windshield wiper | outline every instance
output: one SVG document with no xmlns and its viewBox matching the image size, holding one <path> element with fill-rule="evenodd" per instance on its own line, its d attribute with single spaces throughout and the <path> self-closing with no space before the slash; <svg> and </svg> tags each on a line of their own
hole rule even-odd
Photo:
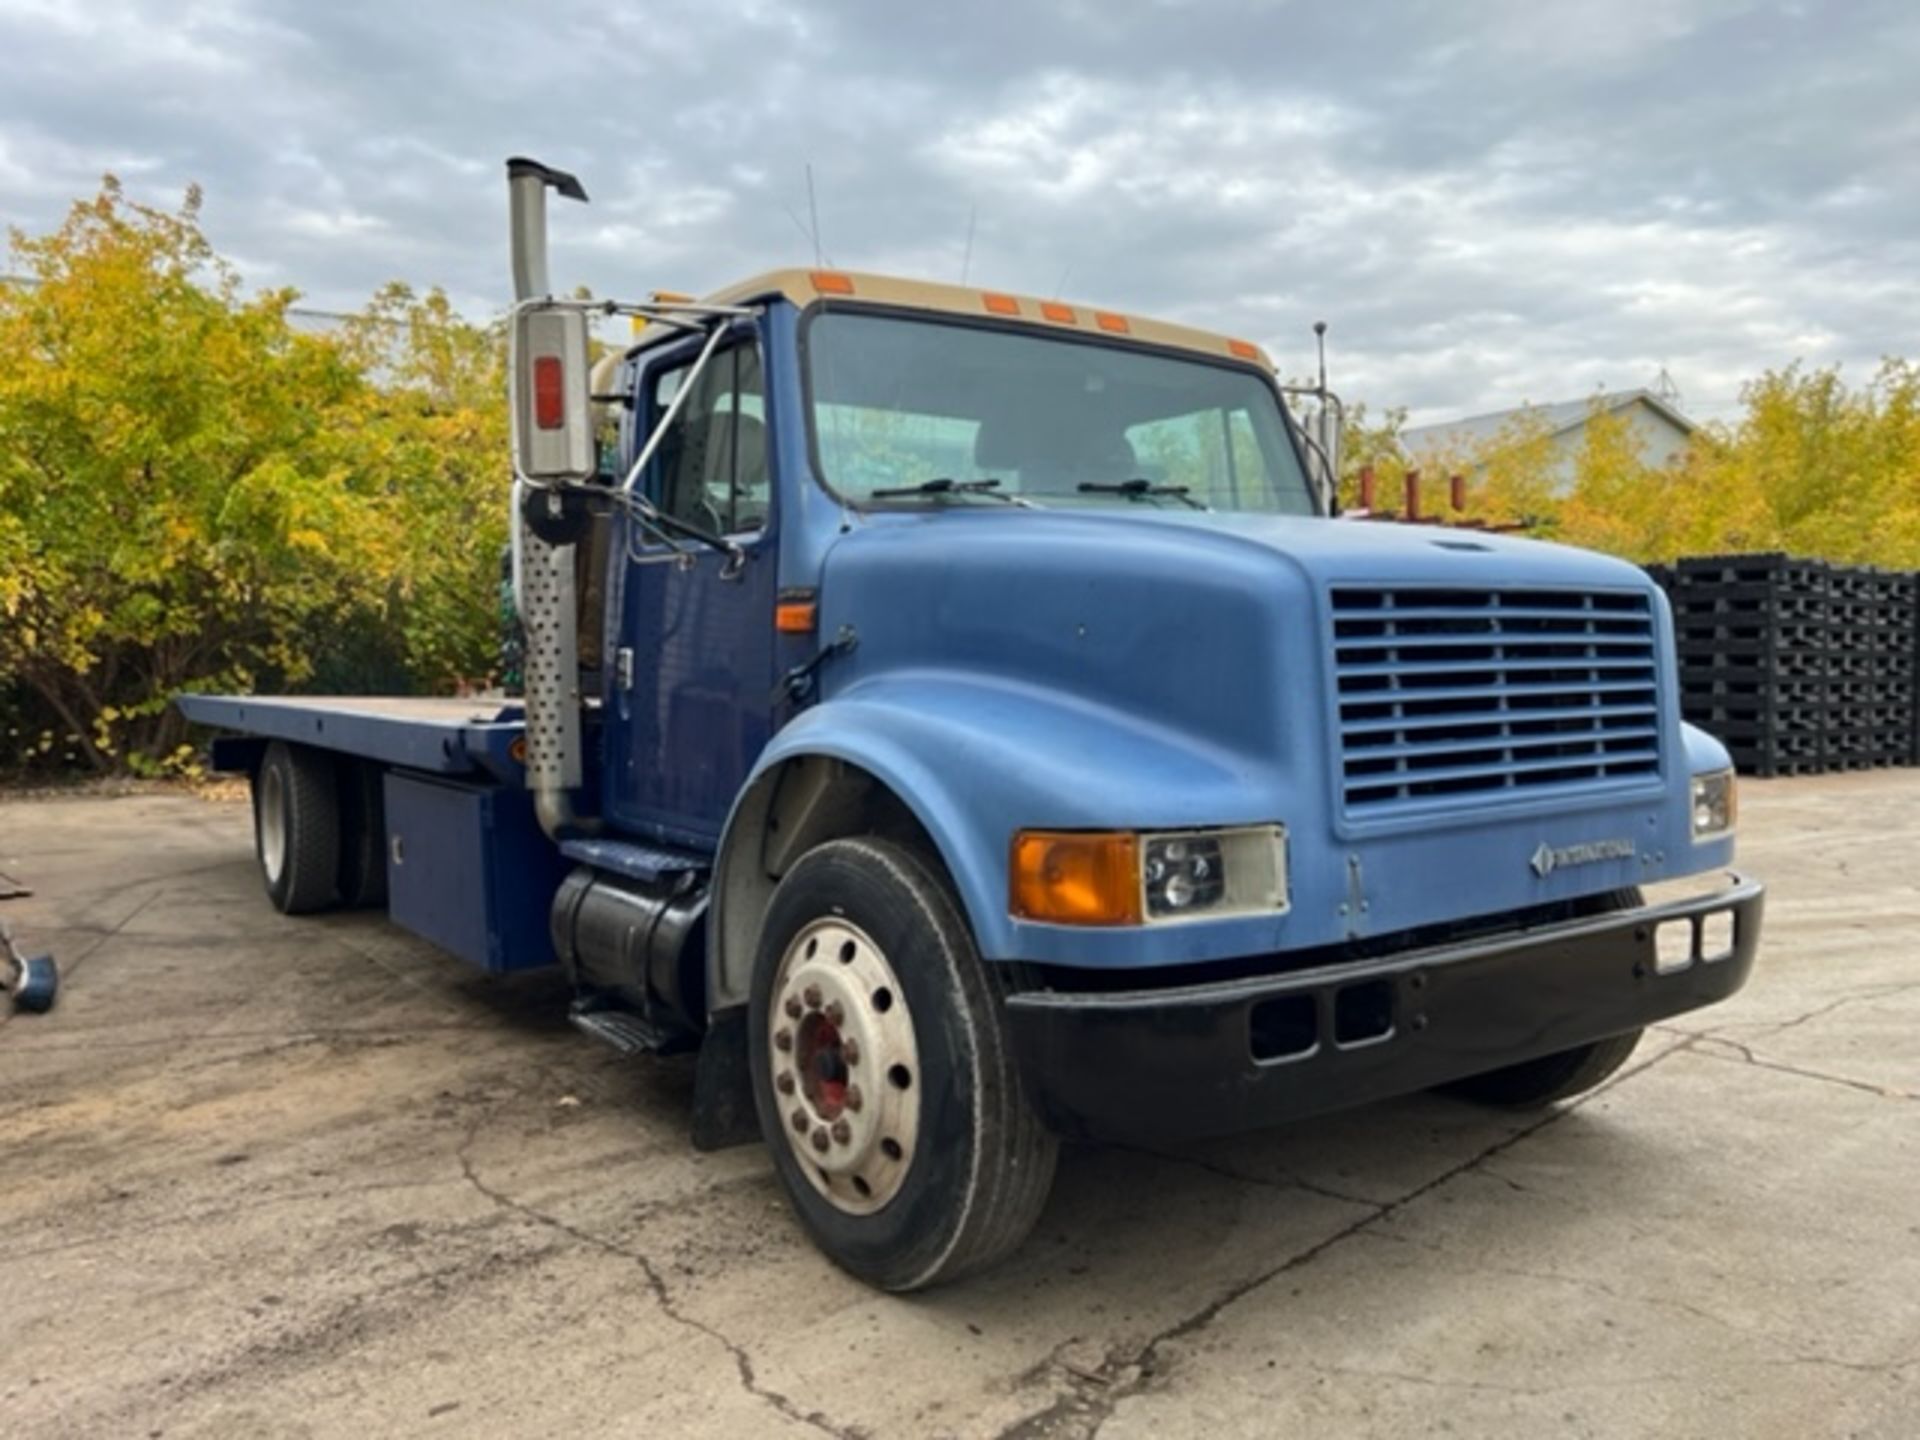
<svg viewBox="0 0 1920 1440">
<path fill-rule="evenodd" d="M 1207 511 L 1211 507 L 1191 497 L 1189 486 L 1156 484 L 1144 478 L 1138 477 L 1118 482 L 1081 482 L 1076 488 L 1081 493 L 1109 493 L 1123 495 L 1132 500 L 1164 496 L 1172 497 L 1193 509 Z"/>
<path fill-rule="evenodd" d="M 937 477 L 912 486 L 877 489 L 869 493 L 869 499 L 882 499 L 921 496 L 978 495 L 1004 503 L 1031 508 L 1031 502 L 1023 497 L 995 493 L 1002 482 L 996 478 L 984 478 L 960 482 L 950 477 Z"/>
</svg>

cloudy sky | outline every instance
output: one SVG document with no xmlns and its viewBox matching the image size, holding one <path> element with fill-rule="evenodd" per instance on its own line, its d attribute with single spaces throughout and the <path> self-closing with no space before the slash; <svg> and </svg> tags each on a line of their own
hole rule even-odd
<svg viewBox="0 0 1920 1440">
<path fill-rule="evenodd" d="M 139 198 L 171 204 L 189 180 L 205 186 L 207 230 L 253 285 L 296 285 L 318 307 L 352 307 L 387 278 L 444 286 L 476 317 L 500 308 L 506 288 L 502 157 L 524 152 L 581 174 L 595 203 L 556 209 L 555 279 L 608 293 L 707 288 L 810 256 L 806 167 L 814 169 L 823 251 L 838 265 L 959 279 L 1178 318 L 1262 340 L 1296 374 L 1309 365 L 1311 320 L 1331 321 L 1336 384 L 1352 398 L 1410 408 L 1416 421 L 1647 383 L 1664 364 L 1697 414 L 1727 415 L 1743 378 L 1801 357 L 1864 377 L 1881 354 L 1920 355 L 1920 7 L 1907 0 L 1746 4 L 1744 0 L 1150 0 L 1057 0 L 929 5 L 817 0 L 384 0 L 0 0 L 0 221 L 46 230 L 109 169 Z"/>
</svg>

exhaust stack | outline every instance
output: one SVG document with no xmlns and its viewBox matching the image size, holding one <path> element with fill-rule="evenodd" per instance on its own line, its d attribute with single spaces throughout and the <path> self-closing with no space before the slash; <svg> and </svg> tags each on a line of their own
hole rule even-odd
<svg viewBox="0 0 1920 1440">
<path fill-rule="evenodd" d="M 582 783 L 581 730 L 574 545 L 550 545 L 531 530 L 525 512 L 528 505 L 557 505 L 557 486 L 591 476 L 581 474 L 583 452 L 590 460 L 592 437 L 588 394 L 586 321 L 580 310 L 542 305 L 553 295 L 548 268 L 546 190 L 584 202 L 588 196 L 576 177 L 518 156 L 508 160 L 511 262 L 515 297 L 509 359 L 514 465 L 511 526 L 515 600 L 528 639 L 524 673 L 527 780 L 539 822 L 550 837 L 596 830 L 598 822 L 576 815 L 572 796 Z"/>
</svg>

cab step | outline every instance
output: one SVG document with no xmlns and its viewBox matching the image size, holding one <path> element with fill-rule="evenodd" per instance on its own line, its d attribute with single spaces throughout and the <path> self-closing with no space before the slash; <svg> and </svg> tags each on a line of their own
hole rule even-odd
<svg viewBox="0 0 1920 1440">
<path fill-rule="evenodd" d="M 685 1037 L 650 1022 L 645 1018 L 630 1011 L 606 1007 L 591 1001 L 576 1001 L 569 1010 L 569 1020 L 575 1027 L 626 1055 L 658 1054 L 685 1047 Z"/>
<path fill-rule="evenodd" d="M 632 880 L 653 884 L 679 881 L 688 876 L 703 876 L 710 867 L 711 856 L 667 846 L 598 838 L 564 840 L 559 847 L 563 855 L 579 863 Z"/>
</svg>

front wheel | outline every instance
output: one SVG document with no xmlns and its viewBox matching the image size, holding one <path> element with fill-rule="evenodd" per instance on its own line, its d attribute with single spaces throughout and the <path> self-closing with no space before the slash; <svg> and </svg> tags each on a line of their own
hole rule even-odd
<svg viewBox="0 0 1920 1440">
<path fill-rule="evenodd" d="M 1585 1093 L 1611 1076 L 1625 1064 L 1645 1032 L 1639 1029 L 1465 1078 L 1440 1088 L 1447 1093 L 1479 1104 L 1512 1109 L 1536 1109 Z M 1576 903 L 1576 913 L 1584 915 L 1607 914 L 1637 908 L 1645 902 L 1638 886 L 1601 893 Z"/>
<path fill-rule="evenodd" d="M 1005 1034 L 998 977 L 979 957 L 959 909 L 938 870 L 909 848 L 874 837 L 831 841 L 810 852 L 783 878 L 775 894 L 756 960 L 749 1010 L 750 1061 L 759 1122 L 785 1189 L 809 1235 L 827 1255 L 854 1275 L 885 1290 L 912 1291 L 988 1266 L 1016 1249 L 1037 1220 L 1051 1183 L 1058 1148 L 1029 1101 Z"/>
<path fill-rule="evenodd" d="M 1505 1108 L 1524 1109 L 1539 1108 L 1593 1089 L 1623 1066 L 1642 1038 L 1643 1030 L 1637 1030 L 1463 1079 L 1443 1088 L 1473 1102 Z"/>
</svg>

